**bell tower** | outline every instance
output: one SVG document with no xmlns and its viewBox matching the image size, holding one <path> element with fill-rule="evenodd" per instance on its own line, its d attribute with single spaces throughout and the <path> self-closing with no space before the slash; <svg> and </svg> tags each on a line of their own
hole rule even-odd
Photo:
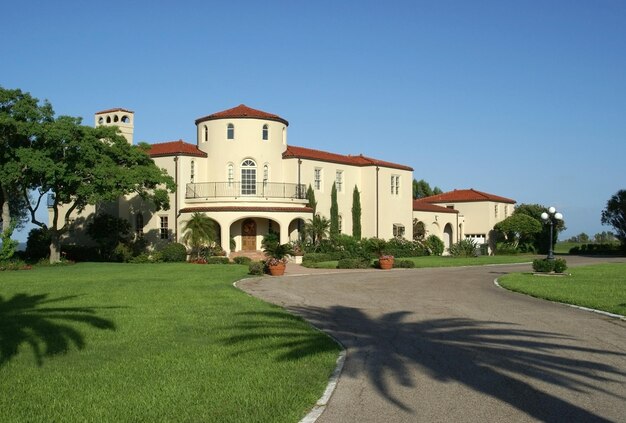
<svg viewBox="0 0 626 423">
<path fill-rule="evenodd" d="M 95 113 L 95 126 L 118 126 L 122 135 L 126 138 L 129 144 L 133 144 L 134 120 L 134 112 L 123 108 L 116 108 L 105 110 Z"/>
</svg>

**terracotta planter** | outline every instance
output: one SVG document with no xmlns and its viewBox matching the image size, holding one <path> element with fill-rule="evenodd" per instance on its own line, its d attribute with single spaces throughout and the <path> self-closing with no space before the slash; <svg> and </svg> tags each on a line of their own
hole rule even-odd
<svg viewBox="0 0 626 423">
<path fill-rule="evenodd" d="M 380 269 L 384 270 L 388 270 L 392 268 L 394 263 L 394 258 L 379 258 L 379 263 Z"/>
<path fill-rule="evenodd" d="M 281 264 L 273 265 L 269 265 L 268 267 L 269 271 L 272 276 L 280 276 L 284 275 L 285 269 L 286 267 L 284 263 L 279 263 Z"/>
</svg>

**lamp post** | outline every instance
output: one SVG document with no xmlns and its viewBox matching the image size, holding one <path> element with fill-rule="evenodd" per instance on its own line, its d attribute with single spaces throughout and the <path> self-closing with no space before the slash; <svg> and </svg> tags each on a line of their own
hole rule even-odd
<svg viewBox="0 0 626 423">
<path fill-rule="evenodd" d="M 555 207 L 549 207 L 547 212 L 543 212 L 541 215 L 543 222 L 550 225 L 550 233 L 549 250 L 547 258 L 549 260 L 554 260 L 553 247 L 553 228 L 555 224 L 559 221 L 563 220 L 563 215 L 556 211 Z"/>
</svg>

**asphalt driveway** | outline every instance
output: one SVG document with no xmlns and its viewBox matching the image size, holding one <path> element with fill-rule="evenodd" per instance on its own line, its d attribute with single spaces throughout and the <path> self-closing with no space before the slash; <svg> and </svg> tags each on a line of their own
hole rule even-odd
<svg viewBox="0 0 626 423">
<path fill-rule="evenodd" d="M 505 273 L 530 270 L 529 265 L 327 273 L 246 280 L 237 284 L 240 288 L 260 298 L 287 308 L 302 316 L 337 339 L 346 347 L 347 355 L 342 375 L 327 408 L 317 422 L 361 422 L 532 421 L 568 422 L 581 421 L 626 421 L 626 322 L 509 292 L 494 286 L 493 279 Z"/>
</svg>

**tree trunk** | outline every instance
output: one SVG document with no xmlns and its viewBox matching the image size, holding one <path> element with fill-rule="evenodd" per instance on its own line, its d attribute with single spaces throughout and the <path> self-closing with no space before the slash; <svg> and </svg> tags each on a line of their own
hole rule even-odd
<svg viewBox="0 0 626 423">
<path fill-rule="evenodd" d="M 53 264 L 60 262 L 61 255 L 60 246 L 60 237 L 57 231 L 51 231 L 50 255 L 50 263 Z"/>
<path fill-rule="evenodd" d="M 6 232 L 6 231 L 10 230 L 11 220 L 9 204 L 9 198 L 8 193 L 5 187 L 6 186 L 2 186 L 2 196 L 3 200 L 2 207 L 2 233 Z"/>
</svg>

